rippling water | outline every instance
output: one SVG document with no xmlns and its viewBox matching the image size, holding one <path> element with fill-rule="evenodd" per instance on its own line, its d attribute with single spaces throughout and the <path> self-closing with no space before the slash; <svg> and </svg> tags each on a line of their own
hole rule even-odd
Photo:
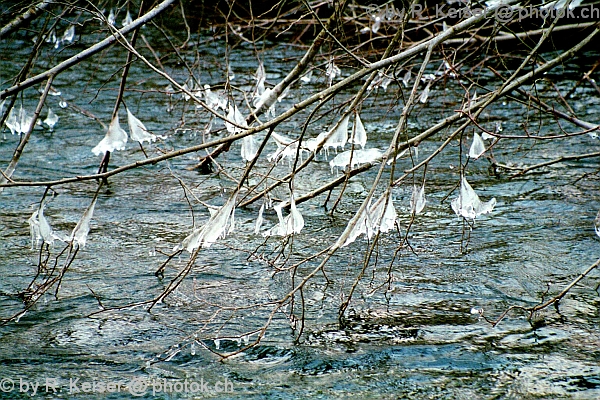
<svg viewBox="0 0 600 400">
<path fill-rule="evenodd" d="M 537 313 L 530 324 L 523 312 L 513 311 L 495 328 L 470 311 L 479 307 L 494 320 L 510 305 L 530 307 L 560 290 L 599 257 L 600 245 L 591 225 L 599 207 L 597 158 L 557 164 L 544 173 L 513 180 L 489 177 L 487 160 L 470 161 L 469 180 L 483 199 L 496 198 L 498 203 L 492 214 L 478 218 L 470 234 L 468 253 L 459 252 L 463 225 L 453 213 L 447 197 L 458 181 L 458 147 L 455 142 L 429 166 L 426 186 L 428 203 L 423 214 L 417 217 L 408 236 L 411 250 L 404 248 L 392 259 L 408 224 L 412 181 L 393 189 L 401 233 L 384 235 L 349 307 L 343 328 L 336 322 L 341 293 L 347 293 L 361 267 L 367 243 L 363 238 L 334 256 L 322 274 L 305 288 L 306 328 L 298 344 L 285 314 L 277 313 L 261 344 L 221 363 L 209 350 L 233 351 L 257 338 L 245 333 L 262 327 L 272 308 L 268 307 L 213 315 L 217 304 L 240 306 L 276 300 L 289 290 L 290 273 L 277 273 L 267 261 L 274 260 L 278 241 L 271 241 L 253 258 L 250 253 L 263 242 L 252 234 L 258 205 L 236 210 L 236 234 L 202 252 L 188 279 L 168 298 L 149 313 L 142 307 L 89 315 L 103 307 L 121 306 L 157 296 L 186 262 L 185 254 L 168 266 L 163 280 L 153 276 L 168 252 L 188 234 L 193 222 L 178 178 L 187 184 L 200 201 L 221 205 L 233 185 L 227 174 L 207 176 L 185 169 L 198 160 L 195 154 L 112 177 L 99 196 L 88 242 L 64 278 L 57 300 L 49 293 L 25 316 L 0 328 L 0 377 L 41 382 L 54 377 L 63 391 L 42 396 L 71 399 L 70 381 L 129 381 L 133 378 L 155 379 L 145 398 L 169 398 L 163 393 L 151 394 L 161 382 L 230 382 L 235 392 L 212 397 L 299 398 L 483 398 L 562 397 L 593 398 L 600 397 L 598 272 L 581 282 L 561 302 L 558 313 L 553 307 Z M 46 180 L 95 172 L 99 160 L 89 151 L 105 135 L 100 125 L 72 108 L 60 109 L 57 98 L 49 98 L 60 119 L 53 132 L 36 129 L 15 174 L 15 179 Z M 8 188 L 0 196 L 0 295 L 1 317 L 8 317 L 23 307 L 16 294 L 27 287 L 35 272 L 38 252 L 30 249 L 28 220 L 45 189 Z M 299 206 L 307 225 L 293 244 L 292 260 L 310 255 L 338 236 L 369 190 L 372 172 L 349 183 L 346 196 L 333 217 L 323 208 L 324 195 Z M 55 83 L 68 103 L 91 112 L 107 123 L 118 84 L 113 78 L 100 92 L 95 92 L 118 68 L 125 56 L 114 49 L 104 56 L 105 63 L 85 63 L 61 75 Z M 162 95 L 127 92 L 125 101 L 150 130 L 164 136 L 161 148 L 181 148 L 200 142 L 202 132 L 176 128 L 185 106 L 188 124 L 200 127 L 207 120 L 179 101 L 171 114 Z M 598 150 L 598 143 L 585 135 L 556 142 L 523 142 L 498 146 L 493 155 L 501 162 L 527 165 L 560 156 Z M 59 186 L 45 211 L 55 230 L 68 234 L 92 198 L 96 183 Z M 369 147 L 383 146 L 393 130 L 399 107 L 385 108 L 394 102 L 393 88 L 367 100 L 360 115 L 370 135 Z M 411 135 L 455 108 L 454 99 L 463 97 L 459 88 L 449 81 L 445 92 L 432 90 L 428 107 L 415 109 Z M 232 55 L 232 68 L 241 87 L 249 87 L 256 64 L 252 49 L 241 46 Z M 489 118 L 502 120 L 505 133 L 519 132 L 523 106 L 497 103 Z M 296 189 L 304 193 L 333 176 L 323 155 L 315 167 L 297 177 Z M 597 92 L 583 86 L 570 101 L 593 123 L 600 108 Z M 276 82 L 285 72 L 285 64 L 269 59 L 277 54 L 293 59 L 299 52 L 281 45 L 264 53 L 268 81 Z M 131 75 L 134 89 L 162 91 L 167 84 L 135 63 Z M 19 139 L 5 130 L 0 142 L 0 163 L 6 166 Z M 217 161 L 237 177 L 243 167 L 237 146 Z M 111 157 L 113 167 L 145 158 L 136 145 Z M 595 52 L 564 67 L 568 72 L 585 71 Z M 419 145 L 420 160 L 442 143 L 437 139 Z M 13 73 L 15 66 L 4 56 L 0 64 L 3 80 Z M 218 83 L 219 71 L 202 71 L 201 82 Z M 23 42 L 4 43 L 1 47 L 25 55 Z M 297 133 L 302 120 L 296 118 L 280 129 Z M 27 108 L 32 109 L 37 93 L 32 89 L 23 96 Z M 208 211 L 193 200 L 197 219 L 207 219 Z M 298 277 L 307 274 L 316 264 L 312 262 L 298 269 Z M 218 59 L 220 52 L 209 46 L 203 52 Z M 323 127 L 319 120 L 309 134 L 315 137 Z M 411 167 L 410 159 L 397 162 L 400 170 Z M 205 320 L 213 318 L 208 325 L 213 336 L 204 336 Z M 312 89 L 308 85 L 295 94 L 301 97 Z M 557 128 L 546 120 L 542 132 Z M 299 98 L 291 98 L 279 106 L 281 110 Z M 113 393 L 108 398 L 128 397 L 126 393 Z M 267 214 L 267 224 L 273 224 L 277 217 Z M 285 199 L 286 189 L 276 193 Z M 286 171 L 285 161 L 277 170 Z"/>
</svg>

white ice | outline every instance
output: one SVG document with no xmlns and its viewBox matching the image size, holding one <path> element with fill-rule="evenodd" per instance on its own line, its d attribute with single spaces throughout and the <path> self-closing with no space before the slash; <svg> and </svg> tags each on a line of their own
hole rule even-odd
<svg viewBox="0 0 600 400">
<path fill-rule="evenodd" d="M 107 151 L 112 152 L 116 150 L 124 150 L 128 139 L 127 133 L 120 127 L 118 113 L 113 119 L 110 124 L 107 132 L 104 138 L 100 141 L 98 145 L 93 148 L 92 151 L 95 155 L 103 154 L 107 152 Z"/>
<path fill-rule="evenodd" d="M 464 176 L 461 179 L 460 189 L 458 197 L 451 201 L 451 207 L 457 215 L 465 218 L 474 219 L 480 215 L 492 212 L 493 209 L 496 203 L 496 199 L 494 198 L 487 202 L 482 202 Z"/>
<path fill-rule="evenodd" d="M 416 215 L 421 213 L 425 206 L 426 202 L 425 194 L 424 190 L 424 186 L 418 187 L 415 185 L 413 188 L 413 192 L 411 196 L 410 205 L 411 209 L 411 213 Z"/>
<path fill-rule="evenodd" d="M 132 114 L 128 108 L 126 108 L 131 139 L 137 141 L 141 144 L 146 141 L 150 143 L 156 140 L 156 136 L 154 134 L 150 134 L 142 122 Z"/>
<path fill-rule="evenodd" d="M 474 135 L 472 144 L 469 151 L 469 157 L 475 159 L 477 159 L 486 151 L 484 142 L 479 134 L 475 132 Z"/>
</svg>

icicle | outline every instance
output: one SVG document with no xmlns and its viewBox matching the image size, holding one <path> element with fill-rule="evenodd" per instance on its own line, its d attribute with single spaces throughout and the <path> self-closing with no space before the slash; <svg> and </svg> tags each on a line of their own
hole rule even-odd
<svg viewBox="0 0 600 400">
<path fill-rule="evenodd" d="M 255 76 L 257 83 L 255 92 L 258 97 L 259 97 L 264 93 L 265 89 L 266 74 L 265 71 L 262 61 L 259 61 L 259 63 Z"/>
<path fill-rule="evenodd" d="M 22 106 L 20 106 L 19 117 L 18 121 L 19 133 L 26 133 L 29 129 L 30 126 L 33 119 L 33 118 L 28 116 L 25 110 Z"/>
<path fill-rule="evenodd" d="M 90 222 L 93 215 L 96 202 L 98 196 L 95 196 L 91 203 L 84 212 L 82 216 L 75 227 L 71 235 L 69 240 L 75 245 L 75 244 L 81 248 L 85 247 L 86 242 L 87 238 L 90 228 Z"/>
<path fill-rule="evenodd" d="M 5 125 L 10 129 L 11 133 L 12 134 L 19 133 L 20 129 L 18 125 L 19 125 L 17 118 L 14 112 L 14 106 L 10 111 L 5 121 Z"/>
<path fill-rule="evenodd" d="M 599 211 L 594 221 L 594 226 L 595 232 L 600 238 L 600 211 Z"/>
<path fill-rule="evenodd" d="M 452 208 L 457 215 L 466 218 L 474 219 L 480 215 L 492 212 L 493 209 L 496 203 L 496 199 L 494 198 L 487 202 L 481 202 L 478 196 L 474 191 L 463 175 L 461 182 L 459 196 L 452 201 L 451 204 Z"/>
<path fill-rule="evenodd" d="M 367 141 L 367 135 L 364 126 L 358 113 L 357 113 L 355 117 L 355 121 L 352 138 L 350 139 L 350 143 L 359 144 L 363 149 Z"/>
<path fill-rule="evenodd" d="M 370 209 L 368 215 L 371 222 L 371 226 L 367 225 L 367 234 L 370 240 L 371 236 L 378 232 L 387 232 L 392 229 L 393 229 L 397 215 L 390 195 L 388 190 L 382 194 L 382 195 Z"/>
<path fill-rule="evenodd" d="M 131 113 L 128 108 L 126 108 L 131 139 L 137 141 L 142 145 L 144 141 L 148 141 L 150 143 L 156 140 L 156 136 L 154 134 L 150 134 L 142 122 Z"/>
<path fill-rule="evenodd" d="M 477 159 L 486 151 L 484 142 L 478 133 L 474 133 L 473 141 L 469 151 L 469 156 L 470 158 Z"/>
<path fill-rule="evenodd" d="M 102 154 L 108 151 L 112 152 L 116 150 L 124 150 L 128 139 L 127 133 L 120 127 L 118 113 L 113 119 L 110 124 L 107 132 L 104 138 L 100 141 L 98 145 L 91 150 L 96 155 Z"/>
<path fill-rule="evenodd" d="M 388 190 L 372 205 L 369 203 L 357 220 L 355 225 L 350 231 L 347 239 L 341 247 L 347 246 L 356 240 L 357 237 L 366 232 L 369 239 L 379 232 L 387 232 L 394 228 L 395 222 L 397 215 L 389 190 Z"/>
<path fill-rule="evenodd" d="M 424 189 L 424 185 L 419 188 L 415 184 L 413 191 L 410 202 L 411 213 L 416 215 L 421 213 L 425 206 L 426 202 L 425 194 Z"/>
<path fill-rule="evenodd" d="M 44 243 L 47 243 L 48 245 L 52 245 L 56 236 L 53 234 L 53 230 L 45 217 L 43 213 L 45 206 L 45 202 L 42 203 L 39 209 L 38 216 L 38 220 L 39 232 L 40 236 Z"/>
<path fill-rule="evenodd" d="M 48 126 L 51 131 L 53 130 L 53 128 L 57 122 L 58 122 L 59 118 L 49 107 L 48 109 L 48 113 L 46 118 L 43 122 Z"/>
<path fill-rule="evenodd" d="M 223 110 L 226 110 L 227 104 L 227 99 L 224 98 L 217 93 L 211 91 L 210 85 L 206 84 L 204 86 L 205 91 L 204 92 L 206 104 L 211 108 L 216 110 L 220 108 Z"/>
</svg>

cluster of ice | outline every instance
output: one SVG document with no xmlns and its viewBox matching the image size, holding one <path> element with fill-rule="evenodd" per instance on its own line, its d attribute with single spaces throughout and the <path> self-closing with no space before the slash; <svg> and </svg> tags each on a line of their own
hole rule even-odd
<svg viewBox="0 0 600 400">
<path fill-rule="evenodd" d="M 120 126 L 118 114 L 116 114 L 112 120 L 105 136 L 91 151 L 96 155 L 103 154 L 107 152 L 113 152 L 117 150 L 124 150 L 128 139 L 127 132 Z M 145 141 L 152 142 L 156 140 L 156 136 L 154 134 L 150 134 L 142 122 L 138 119 L 127 109 L 128 122 L 131 138 L 137 141 L 141 144 Z"/>
</svg>

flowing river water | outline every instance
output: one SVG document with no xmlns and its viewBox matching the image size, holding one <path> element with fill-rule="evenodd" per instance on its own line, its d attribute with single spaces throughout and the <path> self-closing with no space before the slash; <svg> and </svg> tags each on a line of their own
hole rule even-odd
<svg viewBox="0 0 600 400">
<path fill-rule="evenodd" d="M 466 252 L 460 252 L 464 226 L 449 206 L 459 179 L 459 146 L 456 140 L 427 168 L 426 207 L 412 224 L 406 245 L 392 258 L 409 226 L 412 179 L 393 189 L 400 231 L 385 233 L 347 311 L 346 325 L 337 325 L 337 308 L 362 266 L 368 243 L 364 237 L 338 252 L 325 267 L 328 280 L 319 274 L 304 289 L 306 327 L 298 343 L 285 313 L 277 313 L 261 344 L 223 362 L 210 351 L 234 351 L 257 337 L 248 333 L 264 324 L 271 308 L 224 310 L 205 325 L 217 305 L 241 306 L 278 299 L 290 290 L 289 272 L 275 273 L 273 263 L 279 241 L 272 238 L 265 247 L 253 231 L 260 203 L 236 210 L 236 232 L 202 252 L 183 285 L 149 313 L 142 307 L 92 314 L 102 307 L 114 307 L 151 299 L 165 289 L 189 256 L 185 252 L 167 266 L 163 280 L 153 275 L 170 251 L 190 232 L 193 222 L 181 182 L 203 203 L 223 205 L 243 167 L 238 144 L 217 160 L 224 172 L 207 176 L 187 169 L 199 159 L 195 153 L 116 175 L 100 191 L 87 244 L 66 274 L 56 300 L 52 290 L 22 317 L 0 327 L 0 398 L 28 398 L 37 383 L 37 398 L 129 398 L 136 383 L 141 398 L 529 398 L 600 398 L 600 302 L 597 271 L 575 286 L 558 307 L 545 309 L 528 321 L 526 313 L 515 309 L 494 328 L 471 309 L 476 308 L 493 320 L 511 305 L 530 307 L 558 292 L 600 257 L 600 239 L 594 234 L 593 221 L 600 204 L 597 157 L 561 163 L 525 177 L 491 176 L 487 158 L 468 162 L 468 179 L 483 200 L 497 199 L 493 213 L 476 218 Z M 58 76 L 53 84 L 62 94 L 49 97 L 48 104 L 60 118 L 54 129 L 36 128 L 14 175 L 17 180 L 50 180 L 96 172 L 100 159 L 90 152 L 106 132 L 100 124 L 77 110 L 86 110 L 108 125 L 116 94 L 124 52 L 115 48 Z M 40 250 L 32 250 L 27 221 L 45 192 L 43 187 L 6 189 L 0 195 L 0 314 L 4 319 L 24 307 L 17 294 L 25 289 L 35 274 Z M 207 118 L 175 94 L 170 105 L 163 91 L 168 83 L 136 62 L 132 65 L 125 100 L 131 111 L 161 138 L 156 146 L 177 150 L 201 142 Z M 324 208 L 325 195 L 298 205 L 307 225 L 293 242 L 292 260 L 318 252 L 339 235 L 368 192 L 377 168 L 351 181 L 334 215 Z M 493 155 L 502 164 L 529 165 L 566 155 L 597 151 L 600 143 L 586 134 L 556 141 L 500 141 Z M 397 84 L 373 93 L 362 106 L 361 117 L 369 134 L 368 147 L 384 148 L 398 121 Z M 89 182 L 60 186 L 44 210 L 55 231 L 68 235 L 91 200 L 98 184 Z M 416 107 L 408 124 L 411 137 L 461 106 L 463 94 L 459 85 L 451 80 L 433 87 L 427 104 Z M 291 46 L 273 45 L 263 53 L 268 85 L 277 82 L 303 53 Z M 242 45 L 230 52 L 233 83 L 243 90 L 251 90 L 257 63 L 253 47 Z M 496 103 L 485 115 L 490 124 L 501 121 L 504 134 L 521 134 L 527 107 L 508 101 Z M 196 49 L 202 61 L 197 73 L 201 83 L 216 84 L 224 80 L 223 50 L 210 42 Z M 23 39 L 2 42 L 0 68 L 3 89 L 28 53 L 28 43 Z M 599 54 L 590 51 L 548 75 L 564 93 L 587 70 Z M 334 177 L 329 165 L 330 156 L 320 155 L 309 173 L 298 174 L 294 189 L 303 194 Z M 584 84 L 568 100 L 582 119 L 598 123 L 599 94 Z M 278 112 L 326 84 L 322 67 L 309 84 L 299 84 L 278 107 Z M 0 137 L 0 165 L 6 167 L 20 138 L 5 128 Z M 145 158 L 138 145 L 129 143 L 126 150 L 112 154 L 110 168 Z M 443 142 L 442 134 L 419 145 L 417 160 L 423 160 Z M 304 116 L 285 122 L 277 131 L 297 138 Z M 543 134 L 559 131 L 551 118 L 528 122 Z M 30 88 L 19 100 L 28 111 L 34 109 L 38 92 Z M 185 80 L 183 67 L 174 62 L 164 66 L 176 79 Z M 306 132 L 314 138 L 332 118 L 327 115 Z M 192 198 L 196 219 L 208 219 L 208 210 Z M 539 95 L 548 99 L 556 98 L 551 85 L 540 82 Z M 266 154 L 276 148 L 271 142 L 259 162 L 259 171 L 267 172 Z M 407 156 L 397 161 L 399 171 L 413 166 Z M 49 51 L 48 65 L 66 54 Z M 468 151 L 472 134 L 468 131 L 463 142 L 463 154 Z M 276 223 L 275 213 L 266 213 L 265 227 Z M 297 272 L 304 276 L 317 264 L 310 262 Z M 332 103 L 338 106 L 352 94 L 348 90 Z M 70 54 L 85 47 L 81 42 L 64 51 Z M 275 170 L 283 173 L 290 168 L 284 160 Z M 144 145 L 149 155 L 157 154 L 152 146 Z M 54 256 L 62 249 L 60 242 L 54 244 Z M 279 188 L 278 197 L 287 198 L 287 191 Z"/>
</svg>

